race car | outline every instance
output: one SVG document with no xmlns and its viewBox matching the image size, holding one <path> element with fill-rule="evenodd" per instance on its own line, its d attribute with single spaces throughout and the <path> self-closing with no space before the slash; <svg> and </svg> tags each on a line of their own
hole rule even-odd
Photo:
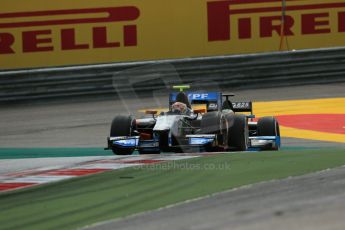
<svg viewBox="0 0 345 230">
<path fill-rule="evenodd" d="M 137 119 L 131 116 L 118 115 L 113 119 L 110 131 L 110 135 L 107 139 L 108 146 L 106 149 L 112 150 L 114 154 L 121 155 L 131 155 L 136 149 L 141 154 L 158 154 L 162 152 L 194 152 L 239 151 L 277 150 L 281 147 L 279 125 L 277 121 L 274 117 L 263 117 L 254 122 L 252 102 L 248 101 L 244 102 L 232 102 L 228 99 L 235 94 L 216 92 L 184 92 L 190 86 L 173 86 L 179 91 L 170 93 L 169 98 L 169 110 L 158 115 L 158 111 L 150 110 L 145 112 L 147 116 L 142 118 Z"/>
</svg>

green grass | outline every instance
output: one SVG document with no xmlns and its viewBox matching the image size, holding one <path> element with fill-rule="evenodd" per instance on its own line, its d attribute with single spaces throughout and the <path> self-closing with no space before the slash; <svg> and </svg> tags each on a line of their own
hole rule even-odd
<svg viewBox="0 0 345 230">
<path fill-rule="evenodd" d="M 98 156 L 113 155 L 111 151 L 105 151 L 101 148 L 0 148 L 0 159 L 16 159 L 31 158 L 54 157 L 70 157 L 91 156 Z"/>
<path fill-rule="evenodd" d="M 37 187 L 0 194 L 0 225 L 2 230 L 9 229 L 73 229 L 100 221 L 107 220 L 161 207 L 171 204 L 257 182 L 283 178 L 300 175 L 338 166 L 345 165 L 345 149 L 340 149 L 322 150 L 289 151 L 250 153 L 225 154 L 180 161 L 170 162 L 138 168 L 129 168 Z"/>
<path fill-rule="evenodd" d="M 94 148 L 79 148 L 77 147 L 73 148 L 59 147 L 54 148 L 0 148 L 0 159 L 12 159 L 35 158 L 46 158 L 53 157 L 51 158 L 64 157 L 71 157 L 94 156 L 109 156 L 113 155 L 112 151 L 108 150 L 106 151 L 102 148 L 92 147 Z M 316 149 L 311 147 L 284 147 L 283 150 L 297 150 Z M 135 155 L 139 154 L 136 150 L 133 154 Z"/>
</svg>

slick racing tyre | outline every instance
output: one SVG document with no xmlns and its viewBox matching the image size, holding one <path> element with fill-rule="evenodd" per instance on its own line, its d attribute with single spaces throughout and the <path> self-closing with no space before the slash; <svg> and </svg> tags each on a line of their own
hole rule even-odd
<svg viewBox="0 0 345 230">
<path fill-rule="evenodd" d="M 209 113 L 205 113 L 202 117 L 200 127 L 200 132 L 203 134 L 219 134 L 221 130 L 220 131 L 221 117 L 221 113 L 219 112 L 207 112 Z"/>
<path fill-rule="evenodd" d="M 248 142 L 249 134 L 247 120 L 246 116 L 241 114 L 235 114 L 233 120 L 234 118 L 233 124 L 229 129 L 229 135 L 228 133 L 229 141 L 228 139 L 229 147 L 233 148 L 238 151 L 246 151 L 248 147 Z"/>
<path fill-rule="evenodd" d="M 260 119 L 259 118 L 257 125 L 257 135 L 260 136 L 276 136 L 280 137 L 280 130 L 279 125 L 277 121 L 274 117 L 264 117 Z M 271 149 L 274 150 L 278 150 L 279 148 L 279 146 L 276 147 Z"/>
<path fill-rule="evenodd" d="M 215 134 L 217 135 L 217 139 L 221 139 L 222 135 L 222 131 L 221 126 L 222 122 L 222 116 L 221 112 L 216 111 L 214 112 L 209 112 L 203 115 L 201 120 L 200 127 L 200 133 L 203 134 Z M 208 152 L 216 151 L 220 151 L 219 150 L 217 146 L 213 146 L 209 145 L 211 146 L 205 146 L 205 150 Z"/>
<path fill-rule="evenodd" d="M 135 125 L 135 121 L 133 117 L 129 116 L 117 115 L 113 120 L 111 126 L 110 135 L 111 137 L 126 136 L 131 136 L 133 131 L 134 131 Z M 134 149 L 132 148 L 126 148 L 112 147 L 112 150 L 114 154 L 119 155 L 129 155 L 133 153 Z"/>
</svg>

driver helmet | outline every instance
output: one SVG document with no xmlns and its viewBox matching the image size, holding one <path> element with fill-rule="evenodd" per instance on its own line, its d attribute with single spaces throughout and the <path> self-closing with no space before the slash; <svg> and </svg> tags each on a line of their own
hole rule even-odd
<svg viewBox="0 0 345 230">
<path fill-rule="evenodd" d="M 181 102 L 176 102 L 174 103 L 173 103 L 171 107 L 172 107 L 172 111 L 174 112 L 177 111 L 184 114 L 185 112 L 186 114 L 187 109 L 187 105 Z"/>
</svg>

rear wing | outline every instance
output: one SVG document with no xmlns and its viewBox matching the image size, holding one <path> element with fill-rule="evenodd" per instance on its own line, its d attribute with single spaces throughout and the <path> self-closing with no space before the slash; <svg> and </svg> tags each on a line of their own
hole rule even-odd
<svg viewBox="0 0 345 230">
<path fill-rule="evenodd" d="M 249 113 L 253 114 L 253 109 L 252 102 L 250 101 L 248 102 L 232 102 L 233 107 L 233 111 L 236 112 L 251 112 Z"/>
<path fill-rule="evenodd" d="M 233 96 L 233 94 L 223 94 L 219 92 L 185 92 L 185 93 L 188 97 L 190 103 L 193 104 L 206 104 L 207 108 L 207 111 L 218 111 L 222 109 L 222 104 L 223 102 L 222 97 L 224 96 L 228 99 L 229 96 Z M 253 113 L 253 109 L 252 102 L 250 101 L 246 101 L 244 102 L 232 102 L 232 108 L 234 112 L 248 112 Z M 169 106 L 176 102 L 176 97 L 179 92 L 172 92 L 169 96 Z"/>
<path fill-rule="evenodd" d="M 218 110 L 221 108 L 222 102 L 222 94 L 218 92 L 185 92 L 185 93 L 188 97 L 189 101 L 192 105 L 195 104 L 205 104 L 207 107 L 207 111 L 213 111 Z M 176 102 L 176 97 L 179 92 L 171 92 L 169 96 L 169 106 Z"/>
<path fill-rule="evenodd" d="M 210 102 L 221 103 L 222 96 L 221 93 L 215 92 L 185 92 L 191 104 L 203 103 Z M 174 104 L 172 103 L 176 102 L 176 97 L 178 93 L 179 92 L 174 92 L 169 94 L 169 104 Z"/>
</svg>

